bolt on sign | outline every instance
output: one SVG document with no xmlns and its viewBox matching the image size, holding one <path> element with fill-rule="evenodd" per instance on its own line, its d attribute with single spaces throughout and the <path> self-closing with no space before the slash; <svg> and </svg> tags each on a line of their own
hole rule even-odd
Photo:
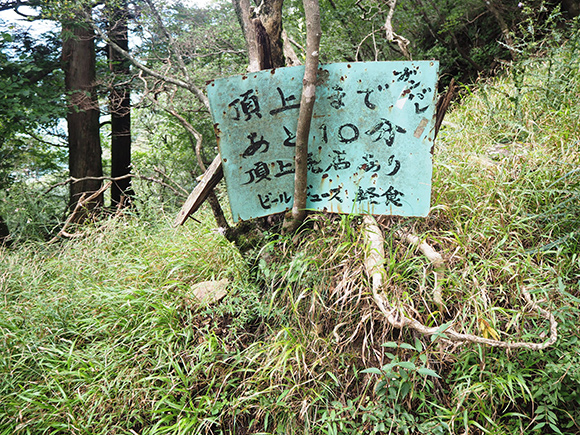
<svg viewBox="0 0 580 435">
<path fill-rule="evenodd" d="M 438 66 L 436 61 L 343 63 L 324 65 L 319 69 L 315 103 L 309 139 L 307 208 L 342 213 L 384 214 L 406 216 L 427 216 L 430 207 L 434 114 Z M 234 221 L 244 220 L 286 211 L 292 207 L 294 188 L 294 159 L 297 123 L 301 96 L 304 66 L 297 66 L 263 71 L 227 78 L 217 79 L 208 85 L 208 94 Z"/>
</svg>

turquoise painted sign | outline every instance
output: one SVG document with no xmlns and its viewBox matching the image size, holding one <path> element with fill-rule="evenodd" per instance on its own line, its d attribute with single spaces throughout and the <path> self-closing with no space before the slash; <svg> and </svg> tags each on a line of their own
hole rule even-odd
<svg viewBox="0 0 580 435">
<path fill-rule="evenodd" d="M 342 213 L 360 213 L 411 216 L 427 216 L 430 206 L 434 113 L 438 67 L 437 61 L 381 62 L 326 64 L 319 69 L 314 110 L 309 140 L 307 208 Z M 292 207 L 294 187 L 294 162 L 295 138 L 304 70 L 302 66 L 275 69 L 215 80 L 207 87 L 231 207 L 234 220 L 244 220 L 286 211 Z"/>
</svg>

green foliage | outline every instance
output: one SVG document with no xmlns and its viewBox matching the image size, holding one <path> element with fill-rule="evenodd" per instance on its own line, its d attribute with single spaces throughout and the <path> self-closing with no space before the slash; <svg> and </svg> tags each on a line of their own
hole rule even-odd
<svg viewBox="0 0 580 435">
<path fill-rule="evenodd" d="M 497 10 L 511 37 L 525 35 L 529 26 L 536 29 L 536 38 L 539 42 L 547 36 L 538 27 L 550 17 L 555 18 L 551 10 L 558 11 L 541 0 L 535 0 L 522 3 L 497 1 L 485 2 L 478 0 L 455 2 L 440 0 L 398 0 L 392 20 L 393 30 L 410 41 L 409 50 L 413 59 L 436 59 L 441 62 L 442 84 L 447 84 L 452 76 L 462 82 L 471 82 L 481 74 L 489 75 L 495 72 L 499 62 L 511 60 L 510 48 L 497 18 L 491 8 Z M 385 2 L 374 0 L 355 1 L 351 0 L 326 0 L 321 3 L 321 21 L 322 27 L 321 62 L 406 60 L 397 44 L 386 40 L 384 27 L 389 8 Z M 305 41 L 305 28 L 303 9 L 300 1 L 285 2 L 284 27 L 296 41 Z M 563 18 L 559 15 L 553 22 L 561 23 Z"/>
<path fill-rule="evenodd" d="M 240 257 L 221 239 L 216 239 L 207 226 L 194 234 L 184 230 L 169 239 L 167 222 L 153 224 L 128 218 L 103 222 L 81 241 L 55 249 L 32 244 L 16 253 L 3 250 L 0 274 L 4 300 L 0 323 L 3 357 L 0 364 L 0 388 L 3 399 L 0 405 L 0 433 L 38 433 L 49 429 L 53 433 L 67 433 L 74 425 L 80 433 L 107 433 L 115 427 L 122 431 L 150 429 L 153 424 L 168 426 L 166 409 L 192 388 L 204 388 L 204 371 L 208 362 L 221 360 L 219 352 L 225 338 L 211 339 L 218 326 L 188 291 L 192 283 L 225 275 L 239 283 L 228 292 L 232 296 L 214 321 L 230 316 L 236 320 L 229 322 L 233 340 L 242 324 L 256 316 L 250 287 L 242 287 L 239 279 Z"/>
<path fill-rule="evenodd" d="M 0 102 L 0 188 L 5 188 L 14 177 L 14 173 L 26 168 L 44 172 L 59 165 L 58 153 L 36 140 L 35 136 L 43 136 L 46 131 L 51 131 L 57 127 L 59 118 L 64 115 L 64 106 L 62 100 L 62 75 L 59 69 L 58 44 L 53 38 L 35 39 L 30 34 L 20 31 L 6 33 L 5 29 L 0 40 L 0 87 L 3 93 Z"/>
<path fill-rule="evenodd" d="M 6 222 L 10 230 L 10 241 L 18 243 L 24 243 L 30 241 L 45 241 L 57 232 L 61 224 L 63 209 L 62 205 L 68 198 L 68 191 L 64 186 L 54 189 L 47 193 L 47 182 L 57 182 L 54 178 L 46 178 L 43 183 L 37 180 L 24 180 L 19 177 L 11 186 L 0 193 L 0 215 L 5 217 Z"/>
</svg>

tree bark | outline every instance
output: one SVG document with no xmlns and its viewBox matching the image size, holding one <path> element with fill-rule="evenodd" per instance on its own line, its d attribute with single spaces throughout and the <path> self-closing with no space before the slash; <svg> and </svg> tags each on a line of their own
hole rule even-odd
<svg viewBox="0 0 580 435">
<path fill-rule="evenodd" d="M 95 89 L 96 67 L 95 55 L 94 34 L 91 28 L 79 13 L 77 21 L 64 22 L 62 26 L 63 43 L 62 54 L 63 68 L 65 75 L 65 87 L 68 98 L 68 111 L 67 116 L 69 151 L 69 169 L 71 177 L 82 179 L 86 177 L 99 177 L 103 176 L 101 154 L 102 154 L 99 133 L 99 109 Z M 82 194 L 88 192 L 97 192 L 101 186 L 101 181 L 88 179 L 70 184 L 70 195 L 69 208 L 73 211 Z M 86 210 L 90 211 L 103 204 L 103 195 L 101 194 L 85 205 Z"/>
<path fill-rule="evenodd" d="M 386 37 L 389 42 L 395 42 L 399 47 L 402 53 L 408 60 L 412 60 L 411 55 L 408 49 L 408 45 L 410 44 L 410 41 L 402 36 L 394 32 L 392 24 L 392 20 L 394 12 L 396 5 L 396 0 L 388 0 L 387 3 L 389 7 L 389 11 L 386 18 L 385 22 L 384 29 L 386 33 Z"/>
<path fill-rule="evenodd" d="M 316 94 L 316 80 L 319 61 L 319 52 L 321 35 L 320 12 L 318 0 L 303 0 L 307 29 L 307 39 L 305 69 L 296 138 L 295 159 L 295 181 L 294 200 L 291 215 L 287 214 L 283 226 L 285 232 L 293 232 L 301 225 L 306 215 L 307 183 L 307 165 L 308 141 L 313 110 Z"/>
<path fill-rule="evenodd" d="M 113 81 L 118 82 L 112 84 L 109 106 L 111 117 L 111 177 L 115 178 L 130 174 L 131 168 L 131 110 L 129 77 L 130 73 L 130 62 L 123 56 L 109 45 L 109 63 Z M 129 51 L 127 20 L 128 22 L 127 0 L 120 2 L 115 2 L 110 6 L 108 30 L 110 40 L 124 50 Z M 126 177 L 112 183 L 111 192 L 111 206 L 117 206 L 127 205 L 134 194 L 131 185 L 131 177 Z"/>
<path fill-rule="evenodd" d="M 248 71 L 253 72 L 265 69 L 276 68 L 285 66 L 285 62 L 282 35 L 282 12 L 283 0 L 262 0 L 258 9 L 252 10 L 249 0 L 232 0 L 238 19 L 246 40 L 248 53 L 249 62 Z"/>
</svg>

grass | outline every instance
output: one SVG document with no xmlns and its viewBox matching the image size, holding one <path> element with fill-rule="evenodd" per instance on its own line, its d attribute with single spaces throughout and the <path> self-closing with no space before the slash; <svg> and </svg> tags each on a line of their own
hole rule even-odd
<svg viewBox="0 0 580 435">
<path fill-rule="evenodd" d="M 580 109 L 575 103 L 580 93 L 577 40 L 570 38 L 567 43 L 545 48 L 545 56 L 524 61 L 496 77 L 464 89 L 439 136 L 434 160 L 433 209 L 427 219 L 384 218 L 380 221 L 386 237 L 385 289 L 407 313 L 433 327 L 452 320 L 459 331 L 480 334 L 483 319 L 505 340 L 546 340 L 547 322 L 529 312 L 519 292 L 524 286 L 542 306 L 553 311 L 559 323 L 559 341 L 549 350 L 509 352 L 469 345 L 453 347 L 391 328 L 375 307 L 364 272 L 364 251 L 359 216 L 313 215 L 296 242 L 268 233 L 264 245 L 243 255 L 213 230 L 210 212 L 203 210 L 195 217 L 201 221 L 173 230 L 170 215 L 150 218 L 128 215 L 107 219 L 81 229 L 86 236 L 56 244 L 26 243 L 0 250 L 0 434 L 190 434 L 270 434 L 285 433 L 339 434 L 382 433 L 463 434 L 580 433 L 580 362 L 578 324 L 580 297 Z M 428 260 L 393 237 L 396 230 L 405 226 L 430 242 L 444 257 L 448 268 L 442 291 L 449 313 L 441 313 L 431 299 L 434 277 Z M 219 304 L 201 304 L 192 296 L 192 286 L 200 281 L 229 278 L 228 294 Z"/>
</svg>

